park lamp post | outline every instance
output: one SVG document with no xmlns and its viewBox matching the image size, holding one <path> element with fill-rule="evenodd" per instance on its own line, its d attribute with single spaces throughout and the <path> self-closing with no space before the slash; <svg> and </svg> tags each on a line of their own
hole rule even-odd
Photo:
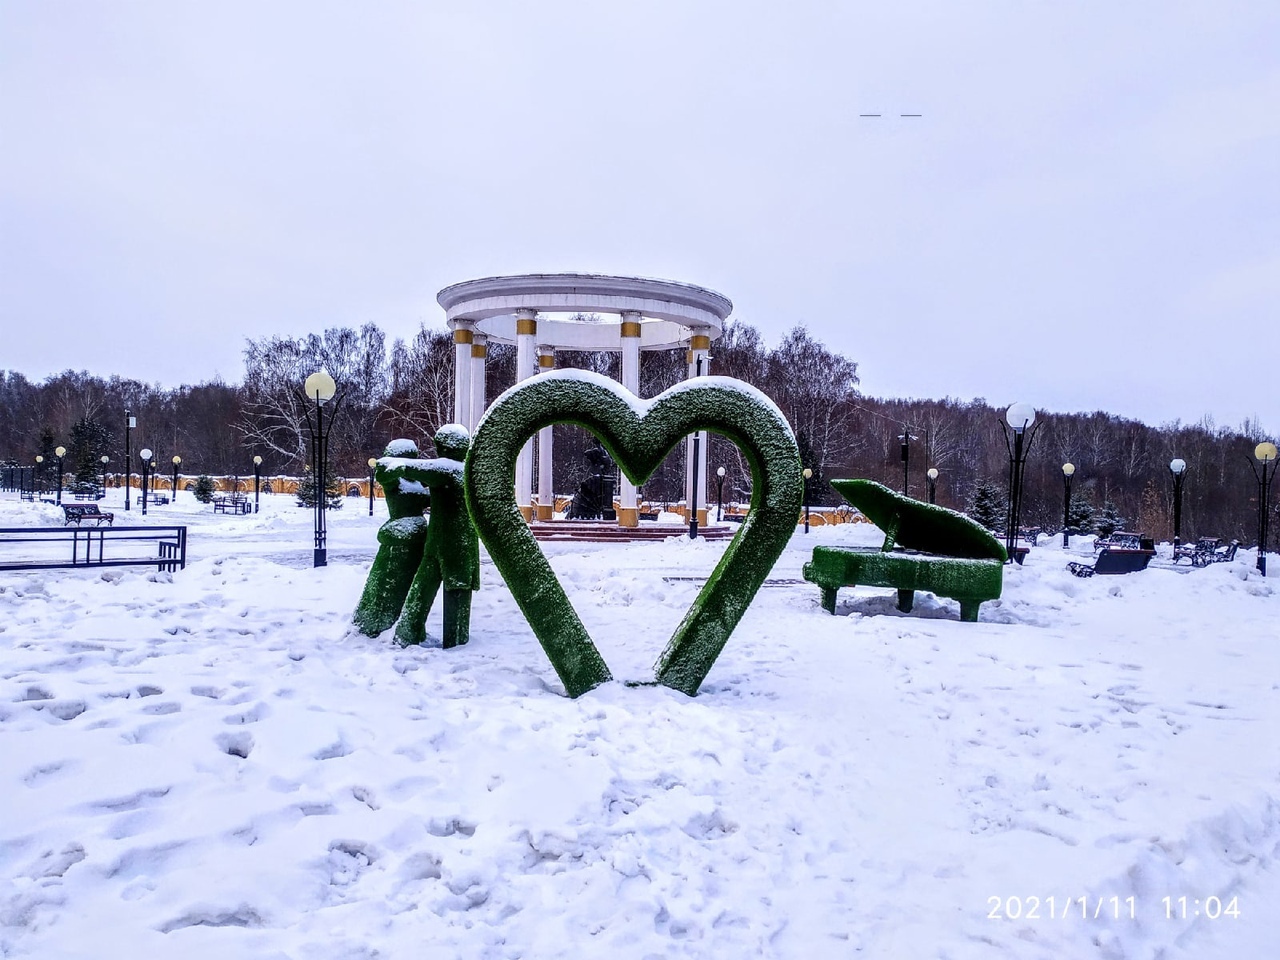
<svg viewBox="0 0 1280 960">
<path fill-rule="evenodd" d="M 101 499 L 105 498 L 107 485 L 107 466 L 110 460 L 111 459 L 105 454 L 100 457 L 100 461 L 102 465 L 102 490 Z"/>
<path fill-rule="evenodd" d="M 726 474 L 726 469 L 723 465 L 717 468 L 717 499 L 718 503 L 717 510 L 717 523 L 722 522 L 723 510 L 723 485 Z"/>
<path fill-rule="evenodd" d="M 812 470 L 807 467 L 802 471 L 803 481 L 804 507 L 804 532 L 808 535 L 810 528 L 810 499 L 809 495 L 810 489 L 809 481 L 812 476 Z"/>
<path fill-rule="evenodd" d="M 928 502 L 931 504 L 936 504 L 936 483 L 939 473 L 936 467 L 931 467 L 926 472 L 926 476 L 928 484 Z"/>
<path fill-rule="evenodd" d="M 1174 500 L 1173 527 L 1173 545 L 1176 559 L 1178 549 L 1181 543 L 1180 535 L 1181 525 L 1181 513 L 1183 489 L 1183 483 L 1185 479 L 1186 463 L 1182 458 L 1175 458 L 1170 462 L 1169 467 L 1173 478 Z"/>
<path fill-rule="evenodd" d="M 1034 434 L 1035 412 L 1033 405 L 1023 402 L 1015 402 L 1007 410 L 1001 425 L 1004 431 L 1010 459 L 1009 490 L 1009 510 L 1006 529 L 1006 547 L 1009 558 L 1013 558 L 1020 525 L 1021 503 L 1025 460 Z M 1012 429 L 1012 442 L 1008 435 Z"/>
<path fill-rule="evenodd" d="M 41 455 L 36 455 L 35 460 L 35 468 L 33 472 L 35 477 L 33 485 L 33 490 L 37 490 L 43 494 L 43 465 L 44 457 Z"/>
<path fill-rule="evenodd" d="M 315 422 L 311 420 L 310 410 L 306 411 L 308 428 L 311 434 L 313 458 L 313 476 L 315 501 L 313 567 L 327 566 L 327 534 L 325 524 L 325 517 L 327 486 L 327 431 L 324 421 L 324 407 L 336 394 L 336 383 L 326 371 L 322 370 L 310 375 L 305 381 L 304 388 L 307 399 L 315 404 Z M 333 417 L 331 414 L 329 430 L 332 426 Z"/>
<path fill-rule="evenodd" d="M 1257 569 L 1265 578 L 1266 574 L 1266 548 L 1269 524 L 1268 489 L 1276 474 L 1278 449 L 1275 443 L 1265 441 L 1256 445 L 1254 453 L 1255 457 L 1262 465 L 1260 471 L 1250 463 L 1258 483 L 1259 524 Z"/>
<path fill-rule="evenodd" d="M 62 499 L 64 460 L 66 453 L 66 447 L 59 446 L 54 450 L 58 460 L 58 474 L 56 500 L 57 505 L 61 505 Z"/>
<path fill-rule="evenodd" d="M 919 438 L 910 435 L 908 426 L 904 424 L 904 433 L 898 437 L 900 444 L 900 458 L 903 465 L 904 475 L 904 483 L 903 492 L 904 496 L 908 495 L 909 487 L 910 463 L 910 440 Z"/>
<path fill-rule="evenodd" d="M 693 435 L 692 450 L 692 462 L 690 466 L 691 483 L 690 488 L 689 519 L 689 539 L 696 539 L 698 535 L 698 526 L 697 509 L 700 455 L 700 445 L 701 431 L 695 431 Z M 695 357 L 695 377 L 701 377 L 703 358 L 700 354 Z"/>
<path fill-rule="evenodd" d="M 367 462 L 370 471 L 369 478 L 369 516 L 373 517 L 374 507 L 375 470 L 377 463 L 377 458 L 369 458 Z"/>
<path fill-rule="evenodd" d="M 171 502 L 176 505 L 176 495 L 178 491 L 179 474 L 179 470 L 181 463 L 181 457 L 177 455 L 172 456 L 173 473 L 171 491 Z"/>
<path fill-rule="evenodd" d="M 125 437 L 125 454 L 124 461 L 126 465 L 125 492 L 125 510 L 130 512 L 131 462 L 130 431 L 136 427 L 136 417 L 132 416 L 127 409 L 125 415 L 126 422 Z"/>
<path fill-rule="evenodd" d="M 1062 465 L 1062 470 L 1064 485 L 1063 543 L 1063 550 L 1069 549 L 1069 526 L 1072 478 L 1076 469 L 1075 465 L 1069 461 Z"/>
<path fill-rule="evenodd" d="M 143 448 L 139 453 L 142 463 L 141 498 L 141 506 L 143 515 L 147 515 L 148 499 L 148 472 L 152 455 L 152 451 L 148 448 Z"/>
<path fill-rule="evenodd" d="M 254 483 L 255 497 L 254 510 L 255 514 L 259 512 L 260 506 L 261 466 L 263 458 L 259 455 L 253 456 L 254 472 Z"/>
</svg>

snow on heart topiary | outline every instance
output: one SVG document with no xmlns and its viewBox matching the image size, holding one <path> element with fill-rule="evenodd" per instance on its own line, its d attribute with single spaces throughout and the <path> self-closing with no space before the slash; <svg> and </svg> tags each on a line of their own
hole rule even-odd
<svg viewBox="0 0 1280 960">
<path fill-rule="evenodd" d="M 642 400 L 608 378 L 584 371 L 564 370 L 540 375 L 517 384 L 498 397 L 478 424 L 466 462 L 464 482 L 469 511 L 480 537 L 572 698 L 610 680 L 612 676 L 520 513 L 514 495 L 515 465 L 522 446 L 543 427 L 568 421 L 593 432 L 632 483 L 641 485 L 686 435 L 704 429 L 726 436 L 741 448 L 751 468 L 753 497 L 749 514 L 678 627 L 656 665 L 656 681 L 693 696 L 792 535 L 802 503 L 802 479 L 798 448 L 786 418 L 766 396 L 741 380 L 708 376 L 679 384 L 650 400 Z"/>
</svg>

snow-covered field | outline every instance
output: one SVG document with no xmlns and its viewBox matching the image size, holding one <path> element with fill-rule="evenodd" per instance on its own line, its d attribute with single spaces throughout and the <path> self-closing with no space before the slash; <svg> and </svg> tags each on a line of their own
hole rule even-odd
<svg viewBox="0 0 1280 960">
<path fill-rule="evenodd" d="M 1257 575 L 1252 551 L 1203 571 L 1161 565 L 1128 577 L 1071 578 L 1060 545 L 1044 543 L 1006 574 L 1004 600 L 984 605 L 979 624 L 959 623 L 957 604 L 921 595 L 911 616 L 897 613 L 890 590 L 842 591 L 837 617 L 826 615 L 799 570 L 813 544 L 879 541 L 870 526 L 799 531 L 697 697 L 617 682 L 569 701 L 492 565 L 485 561 L 468 647 L 404 649 L 354 634 L 349 627 L 382 519 L 354 500 L 330 518 L 330 566 L 311 568 L 310 514 L 279 495 L 254 517 L 218 517 L 185 494 L 146 519 L 190 524 L 189 567 L 173 575 L 143 568 L 0 574 L 0 956 L 55 958 L 319 958 L 486 957 L 1259 958 L 1280 956 L 1280 578 Z M 682 540 L 621 546 L 562 543 L 547 552 L 619 680 L 643 680 L 699 585 L 724 545 Z M 0 494 L 0 526 L 61 524 L 61 511 Z M 113 492 L 117 523 L 141 521 Z M 440 636 L 439 604 L 428 629 Z"/>
</svg>

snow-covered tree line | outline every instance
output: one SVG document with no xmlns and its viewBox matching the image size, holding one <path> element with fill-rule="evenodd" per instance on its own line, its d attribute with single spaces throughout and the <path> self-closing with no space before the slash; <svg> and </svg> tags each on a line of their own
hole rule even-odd
<svg viewBox="0 0 1280 960">
<path fill-rule="evenodd" d="M 331 460 L 338 475 L 364 477 L 367 460 L 395 436 L 410 436 L 427 450 L 436 427 L 453 418 L 453 345 L 449 331 L 422 326 L 412 338 L 391 340 L 374 323 L 357 328 L 337 327 L 303 337 L 268 336 L 246 341 L 243 383 L 212 382 L 173 388 L 70 370 L 35 384 L 16 371 L 0 371 L 0 460 L 26 463 L 60 444 L 68 447 L 66 470 L 88 469 L 104 454 L 120 469 L 126 408 L 137 418 L 132 450 L 149 445 L 165 472 L 172 456 L 181 455 L 183 474 L 252 474 L 252 456 L 263 456 L 263 474 L 301 474 L 309 452 L 301 386 L 308 374 L 324 367 L 335 379 L 341 398 L 330 439 Z M 926 469 L 938 468 L 937 502 L 964 509 L 982 482 L 1007 487 L 1008 455 L 999 423 L 1003 411 L 981 401 L 876 399 L 859 395 L 857 363 L 814 338 L 803 325 L 792 328 L 772 347 L 755 327 L 735 321 L 713 345 L 710 373 L 744 378 L 777 402 L 795 429 L 805 464 L 813 470 L 812 503 L 839 502 L 826 481 L 851 475 L 877 479 L 900 491 L 905 483 L 900 437 L 911 436 L 905 481 L 912 496 L 926 496 Z M 1110 508 L 1132 528 L 1161 537 L 1171 536 L 1172 483 L 1167 464 L 1176 456 L 1187 461 L 1182 536 L 1214 535 L 1251 541 L 1256 527 L 1256 487 L 1246 461 L 1264 430 L 1255 422 L 1231 430 L 1212 423 L 1148 425 L 1100 412 L 1045 414 L 1027 460 L 1023 521 L 1052 531 L 1061 527 L 1064 503 L 1062 462 L 1077 465 L 1073 486 L 1077 516 Z M 593 441 L 578 427 L 557 426 L 555 444 L 557 489 L 570 494 L 586 473 L 585 451 Z M 750 495 L 749 470 L 734 446 L 713 436 L 708 459 L 713 499 L 716 467 L 724 466 L 724 499 L 745 501 Z M 641 394 L 651 396 L 686 377 L 684 350 L 642 354 Z M 683 450 L 678 448 L 643 490 L 649 500 L 670 502 L 682 496 Z M 486 371 L 486 394 L 492 398 L 514 382 L 515 348 L 491 344 Z M 619 376 L 620 355 L 560 352 L 556 364 Z"/>
</svg>

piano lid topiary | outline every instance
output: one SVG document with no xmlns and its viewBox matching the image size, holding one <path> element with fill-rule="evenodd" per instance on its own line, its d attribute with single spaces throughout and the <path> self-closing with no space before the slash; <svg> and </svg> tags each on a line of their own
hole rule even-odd
<svg viewBox="0 0 1280 960">
<path fill-rule="evenodd" d="M 880 483 L 864 479 L 831 480 L 831 485 L 854 507 L 867 517 L 887 535 L 882 550 L 892 550 L 895 546 L 945 556 L 1007 561 L 1008 556 L 1004 545 L 982 526 L 964 514 L 937 505 L 925 503 L 897 493 Z"/>
</svg>

